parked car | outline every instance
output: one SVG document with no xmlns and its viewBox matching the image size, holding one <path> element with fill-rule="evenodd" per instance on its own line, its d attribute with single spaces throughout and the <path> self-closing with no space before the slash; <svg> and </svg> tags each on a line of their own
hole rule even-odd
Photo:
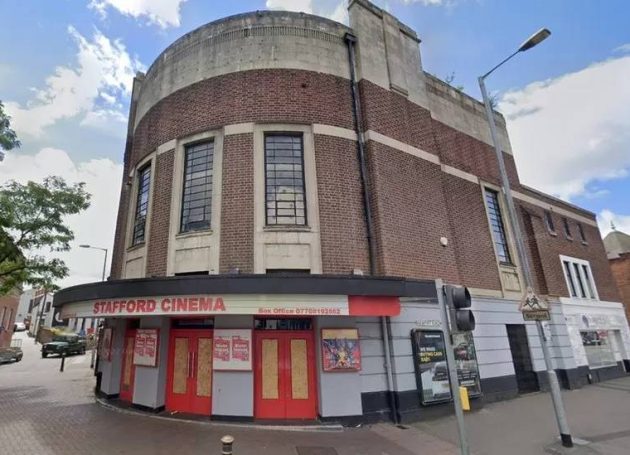
<svg viewBox="0 0 630 455">
<path fill-rule="evenodd" d="M 45 358 L 49 355 L 63 355 L 67 356 L 71 354 L 85 354 L 86 350 L 86 342 L 85 338 L 72 334 L 68 335 L 58 335 L 54 336 L 51 342 L 45 343 L 42 347 L 42 358 Z"/>
<path fill-rule="evenodd" d="M 24 322 L 16 322 L 14 325 L 14 332 L 16 332 L 25 331 L 27 328 Z"/>
<path fill-rule="evenodd" d="M 8 348 L 0 348 L 0 363 L 6 363 L 14 361 L 18 362 L 22 360 L 23 354 L 21 347 L 10 347 Z"/>
</svg>

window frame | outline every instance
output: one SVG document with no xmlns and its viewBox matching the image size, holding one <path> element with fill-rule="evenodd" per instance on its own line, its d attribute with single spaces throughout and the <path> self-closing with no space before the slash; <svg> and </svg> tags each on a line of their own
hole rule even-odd
<svg viewBox="0 0 630 455">
<path fill-rule="evenodd" d="M 557 234 L 554 221 L 553 220 L 553 216 L 551 211 L 547 209 L 544 210 L 544 214 L 543 216 L 545 225 L 547 229 L 550 234 L 556 236 Z"/>
<path fill-rule="evenodd" d="M 570 228 L 569 221 L 568 217 L 564 216 L 562 218 L 564 236 L 569 240 L 573 240 L 573 236 Z"/>
<path fill-rule="evenodd" d="M 309 227 L 307 192 L 305 162 L 305 147 L 304 132 L 300 131 L 281 131 L 267 130 L 263 132 L 263 173 L 264 187 L 263 196 L 264 226 L 276 228 L 305 228 Z M 273 136 L 299 138 L 300 142 L 301 154 L 300 159 L 303 202 L 303 213 L 304 223 L 277 223 L 278 216 L 276 211 L 276 223 L 269 223 L 268 188 L 269 190 L 267 168 L 268 163 L 267 150 L 267 138 Z M 297 222 L 297 207 L 293 207 L 294 217 Z M 293 203 L 295 204 L 298 202 L 294 200 Z M 274 210 L 278 210 L 277 205 Z M 275 204 L 279 201 L 274 200 Z"/>
<path fill-rule="evenodd" d="M 178 234 L 184 234 L 207 231 L 212 230 L 213 220 L 213 199 L 214 191 L 216 143 L 213 136 L 207 139 L 183 144 L 183 150 L 181 178 L 181 196 L 179 210 Z M 207 200 L 208 207 L 208 215 L 207 226 L 184 229 L 184 206 L 186 202 L 186 173 L 188 169 L 188 162 L 187 158 L 189 150 L 198 146 L 212 144 L 211 157 L 209 161 L 210 167 L 210 176 L 209 191 L 205 191 L 205 196 Z M 208 175 L 204 178 L 208 179 Z M 207 180 L 206 185 L 208 184 Z"/>
<path fill-rule="evenodd" d="M 576 222 L 578 230 L 578 233 L 580 237 L 580 239 L 583 244 L 587 244 L 588 242 L 586 238 L 586 235 L 582 223 L 578 222 Z"/>
<path fill-rule="evenodd" d="M 150 209 L 151 199 L 152 171 L 152 161 L 150 160 L 137 169 L 136 182 L 135 202 L 133 216 L 133 221 L 131 229 L 131 248 L 146 243 L 146 238 L 149 213 Z M 145 171 L 147 176 L 146 193 L 146 207 L 143 224 L 143 231 L 141 241 L 137 237 L 137 231 L 139 224 L 138 220 L 141 203 L 141 198 L 143 186 L 143 178 Z"/>
<path fill-rule="evenodd" d="M 483 194 L 484 204 L 489 225 L 491 239 L 495 253 L 495 256 L 500 265 L 507 266 L 515 266 L 514 260 L 513 260 L 508 230 L 505 218 L 503 214 L 503 208 L 499 190 L 494 189 L 488 186 L 483 186 Z M 503 247 L 507 261 L 502 260 L 499 253 L 498 247 L 499 241 L 498 243 L 495 237 L 495 232 L 488 202 L 489 195 L 492 195 L 496 208 L 497 221 L 500 223 L 498 227 L 501 229 L 502 241 Z"/>
<path fill-rule="evenodd" d="M 562 255 L 560 255 L 560 260 L 569 296 L 572 298 L 583 300 L 599 300 L 599 296 L 594 276 L 590 262 L 585 260 Z M 569 273 L 567 273 L 565 263 L 569 265 Z"/>
</svg>

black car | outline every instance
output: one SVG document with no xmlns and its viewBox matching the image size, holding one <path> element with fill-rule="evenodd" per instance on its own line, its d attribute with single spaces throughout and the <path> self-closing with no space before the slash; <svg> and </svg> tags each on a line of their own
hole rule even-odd
<svg viewBox="0 0 630 455">
<path fill-rule="evenodd" d="M 86 350 L 86 342 L 85 338 L 74 335 L 58 335 L 53 337 L 52 341 L 44 344 L 42 347 L 42 358 L 45 358 L 49 355 L 55 354 L 60 356 L 62 355 L 67 356 L 71 354 L 85 354 Z"/>
</svg>

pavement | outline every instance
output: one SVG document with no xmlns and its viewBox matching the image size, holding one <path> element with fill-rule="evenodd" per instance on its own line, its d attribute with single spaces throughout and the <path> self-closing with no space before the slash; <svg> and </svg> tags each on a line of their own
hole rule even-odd
<svg viewBox="0 0 630 455">
<path fill-rule="evenodd" d="M 219 455 L 221 451 L 220 438 L 228 433 L 235 438 L 234 455 L 356 455 L 414 455 L 425 453 L 436 455 L 454 455 L 459 452 L 453 444 L 415 429 L 403 430 L 387 423 L 363 428 L 324 430 L 316 427 L 309 431 L 293 431 L 257 428 L 245 425 L 229 425 L 175 421 L 147 415 L 114 410 L 96 403 L 93 392 L 94 379 L 89 368 L 89 354 L 66 358 L 64 373 L 59 373 L 60 359 L 56 357 L 41 359 L 40 346 L 22 332 L 15 336 L 22 339 L 24 355 L 22 362 L 0 365 L 0 454 L 22 455 L 148 454 L 181 455 L 190 454 Z"/>
<path fill-rule="evenodd" d="M 314 426 L 307 431 L 253 426 L 181 421 L 114 409 L 96 403 L 93 391 L 94 378 L 89 367 L 89 354 L 67 357 L 64 372 L 59 372 L 60 358 L 41 359 L 39 346 L 23 332 L 15 335 L 22 340 L 24 357 L 20 363 L 0 365 L 0 453 L 13 455 L 132 454 L 184 455 L 189 454 L 220 455 L 221 449 L 220 437 L 229 434 L 235 437 L 234 455 L 459 455 L 456 424 L 453 416 L 399 428 L 390 424 L 379 424 L 360 428 L 328 429 Z M 562 449 L 556 441 L 557 432 L 549 395 L 544 393 L 531 394 L 512 400 L 489 405 L 465 417 L 471 452 L 476 455 L 532 455 L 550 453 L 577 455 L 587 454 L 626 455 L 630 453 L 630 377 L 563 392 L 573 435 L 589 442 L 569 451 Z"/>
</svg>

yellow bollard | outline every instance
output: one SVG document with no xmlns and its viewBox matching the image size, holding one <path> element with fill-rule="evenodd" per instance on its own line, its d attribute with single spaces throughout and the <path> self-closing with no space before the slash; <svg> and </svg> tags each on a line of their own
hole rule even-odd
<svg viewBox="0 0 630 455">
<path fill-rule="evenodd" d="M 462 406 L 463 411 L 470 411 L 470 404 L 469 399 L 468 392 L 466 387 L 460 386 L 459 389 L 460 398 Z"/>
</svg>

